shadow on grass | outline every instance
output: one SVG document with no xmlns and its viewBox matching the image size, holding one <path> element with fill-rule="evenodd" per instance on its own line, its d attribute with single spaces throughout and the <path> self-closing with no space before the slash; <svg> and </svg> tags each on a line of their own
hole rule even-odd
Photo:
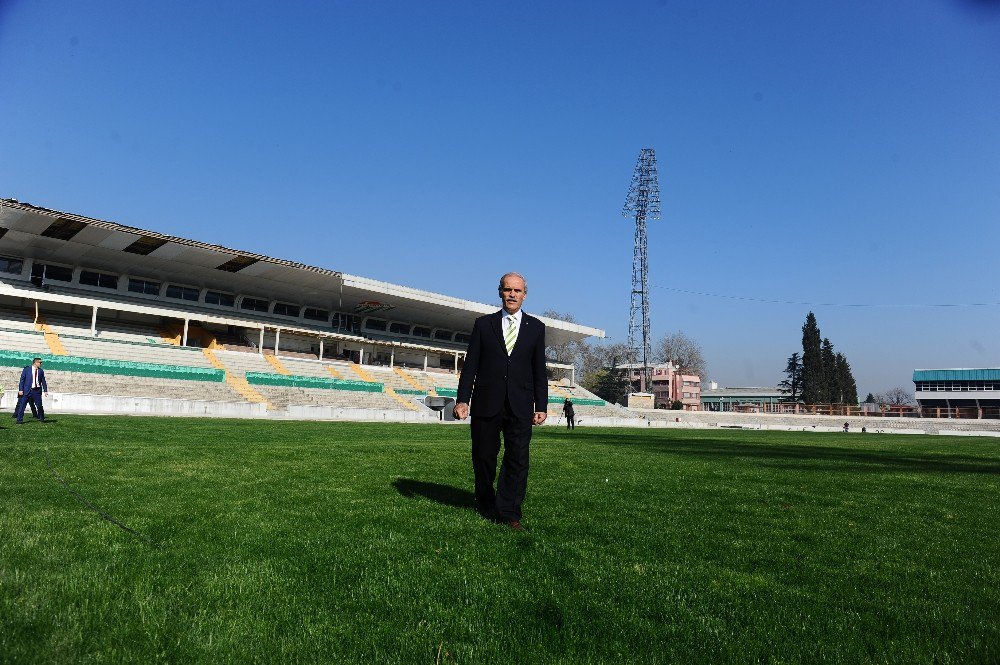
<svg viewBox="0 0 1000 665">
<path fill-rule="evenodd" d="M 458 508 L 473 508 L 474 500 L 474 494 L 470 491 L 443 484 L 404 478 L 394 480 L 393 485 L 400 494 L 407 498 L 415 498 L 422 497 L 447 506 Z"/>
<path fill-rule="evenodd" d="M 606 434 L 589 432 L 573 436 L 578 439 L 586 438 L 614 445 L 625 445 L 651 452 L 680 456 L 713 459 L 738 459 L 757 462 L 768 466 L 791 469 L 808 470 L 867 472 L 884 472 L 888 471 L 949 473 L 1000 474 L 1000 460 L 977 456 L 929 453 L 921 455 L 908 451 L 877 450 L 847 447 L 854 439 L 843 446 L 823 446 L 805 442 L 788 444 L 762 443 L 747 441 L 729 441 L 717 438 L 676 438 L 659 440 L 640 434 L 617 436 L 609 440 Z"/>
</svg>

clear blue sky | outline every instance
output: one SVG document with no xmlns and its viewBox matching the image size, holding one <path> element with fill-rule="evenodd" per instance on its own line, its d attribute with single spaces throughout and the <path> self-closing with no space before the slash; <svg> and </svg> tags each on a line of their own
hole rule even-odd
<svg viewBox="0 0 1000 665">
<path fill-rule="evenodd" d="M 638 151 L 653 146 L 659 160 L 663 219 L 649 224 L 653 336 L 680 329 L 703 344 L 712 378 L 724 385 L 774 385 L 792 351 L 800 350 L 801 323 L 812 308 L 823 332 L 852 363 L 861 393 L 911 385 L 911 370 L 920 367 L 1000 366 L 1000 307 L 830 307 L 821 303 L 886 304 L 1000 303 L 997 274 L 1000 206 L 1000 7 L 986 0 L 686 2 L 137 2 L 0 0 L 0 196 L 472 299 L 493 301 L 497 275 L 513 268 L 529 276 L 528 311 L 561 310 L 623 342 L 627 332 L 633 229 L 620 213 Z M 774 304 L 732 297 L 813 304 Z"/>
</svg>

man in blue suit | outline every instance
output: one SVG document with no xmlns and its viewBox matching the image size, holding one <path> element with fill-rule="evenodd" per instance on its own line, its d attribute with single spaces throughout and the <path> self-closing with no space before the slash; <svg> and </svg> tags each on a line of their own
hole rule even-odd
<svg viewBox="0 0 1000 665">
<path fill-rule="evenodd" d="M 33 406 L 33 410 L 36 410 L 39 421 L 44 422 L 44 411 L 42 403 L 42 395 L 49 396 L 41 358 L 35 357 L 32 364 L 22 369 L 18 387 L 18 400 L 15 412 L 16 424 L 23 424 L 23 416 L 26 405 L 30 402 Z"/>
<path fill-rule="evenodd" d="M 503 310 L 476 319 L 459 382 L 454 416 L 462 421 L 471 414 L 472 458 L 475 482 L 476 507 L 483 515 L 494 516 L 515 530 L 521 531 L 522 506 L 526 493 L 532 424 L 540 425 L 547 419 L 548 387 L 545 363 L 545 326 L 540 320 L 520 311 L 527 292 L 526 280 L 518 273 L 508 273 L 501 278 L 499 288 Z M 493 485 L 503 433 L 504 454 L 495 492 Z"/>
</svg>

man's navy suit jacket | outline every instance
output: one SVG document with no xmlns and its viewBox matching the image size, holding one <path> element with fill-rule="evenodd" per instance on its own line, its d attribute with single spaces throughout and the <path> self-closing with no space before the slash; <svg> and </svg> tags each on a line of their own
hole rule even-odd
<svg viewBox="0 0 1000 665">
<path fill-rule="evenodd" d="M 23 369 L 20 377 L 18 389 L 19 392 L 28 393 L 32 388 L 32 374 L 33 366 L 29 365 Z M 48 392 L 47 385 L 43 368 L 38 368 L 38 381 L 43 392 Z"/>
<path fill-rule="evenodd" d="M 519 418 L 531 418 L 535 412 L 546 412 L 548 404 L 548 386 L 545 363 L 545 326 L 540 320 L 522 312 L 517 342 L 508 357 L 503 334 L 503 310 L 496 313 L 479 317 L 475 322 L 458 386 L 457 403 L 470 403 L 472 416 L 485 417 L 495 416 L 503 410 L 505 399 L 509 401 L 512 412 Z"/>
</svg>

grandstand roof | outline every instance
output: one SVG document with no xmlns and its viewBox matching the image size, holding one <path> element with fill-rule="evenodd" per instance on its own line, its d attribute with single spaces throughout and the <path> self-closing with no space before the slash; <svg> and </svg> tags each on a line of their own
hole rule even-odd
<svg viewBox="0 0 1000 665">
<path fill-rule="evenodd" d="M 316 308 L 367 315 L 459 331 L 469 331 L 476 316 L 497 311 L 499 306 L 481 303 L 212 244 L 161 234 L 156 232 L 36 206 L 11 199 L 0 199 L 0 252 L 46 262 L 78 265 L 86 268 L 252 296 Z M 602 329 L 540 317 L 546 323 L 550 345 L 592 336 L 605 337 Z"/>
<path fill-rule="evenodd" d="M 913 371 L 913 381 L 995 381 L 1000 380 L 1000 368 L 951 368 L 949 369 L 918 369 Z"/>
</svg>

